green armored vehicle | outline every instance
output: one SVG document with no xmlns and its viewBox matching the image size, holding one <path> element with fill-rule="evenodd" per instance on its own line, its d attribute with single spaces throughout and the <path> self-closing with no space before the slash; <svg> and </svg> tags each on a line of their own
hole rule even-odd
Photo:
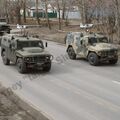
<svg viewBox="0 0 120 120">
<path fill-rule="evenodd" d="M 52 55 L 47 52 L 44 47 L 43 43 L 40 39 L 31 37 L 27 37 L 16 35 L 8 34 L 2 37 L 1 46 L 1 54 L 3 62 L 5 65 L 9 65 L 11 61 L 12 62 L 17 65 L 17 68 L 20 73 L 24 73 L 28 71 L 27 70 L 31 68 L 40 69 L 42 68 L 45 71 L 50 71 L 51 67 L 51 65 Z M 46 46 L 47 48 L 47 44 L 46 42 Z"/>
<path fill-rule="evenodd" d="M 72 59 L 76 59 L 77 56 L 83 58 L 87 59 L 91 65 L 97 65 L 101 62 L 105 62 L 104 61 L 111 63 L 109 64 L 116 64 L 118 60 L 118 50 L 116 46 L 110 43 L 109 42 L 109 41 L 106 36 L 99 34 L 88 34 L 88 35 L 85 33 L 75 32 L 71 32 L 73 33 L 68 33 L 66 39 L 67 52 L 71 60 Z"/>
</svg>

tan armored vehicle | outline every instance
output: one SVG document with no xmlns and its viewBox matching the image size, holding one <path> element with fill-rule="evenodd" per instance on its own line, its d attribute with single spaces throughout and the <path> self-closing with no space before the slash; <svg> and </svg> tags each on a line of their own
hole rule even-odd
<svg viewBox="0 0 120 120">
<path fill-rule="evenodd" d="M 104 35 L 96 34 L 88 34 L 88 35 L 83 33 L 77 32 L 71 32 L 73 33 L 68 33 L 66 39 L 67 52 L 71 60 L 72 59 L 76 59 L 77 56 L 83 58 L 87 59 L 91 65 L 97 65 L 101 62 L 107 61 L 111 64 L 116 64 L 118 60 L 118 50 L 116 46 L 110 43 L 109 43 L 108 39 Z"/>
<path fill-rule="evenodd" d="M 11 61 L 17 65 L 17 68 L 20 73 L 24 73 L 27 72 L 28 69 L 33 68 L 38 69 L 42 68 L 45 71 L 50 71 L 51 67 L 51 65 L 52 55 L 50 54 L 46 51 L 42 41 L 40 39 L 31 37 L 27 37 L 16 35 L 6 34 L 8 35 L 6 35 L 2 37 L 1 46 L 1 54 L 3 62 L 5 65 L 9 65 Z M 47 43 L 46 46 L 47 48 Z"/>
</svg>

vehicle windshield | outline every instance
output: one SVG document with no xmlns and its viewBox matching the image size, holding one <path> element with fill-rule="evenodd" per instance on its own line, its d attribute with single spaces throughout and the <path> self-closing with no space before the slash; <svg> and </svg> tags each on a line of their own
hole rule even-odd
<svg viewBox="0 0 120 120">
<path fill-rule="evenodd" d="M 89 44 L 102 43 L 108 43 L 108 41 L 107 37 L 96 38 L 92 37 L 90 38 L 89 39 Z"/>
<path fill-rule="evenodd" d="M 17 44 L 17 48 L 20 49 L 27 47 L 37 47 L 44 48 L 43 43 L 40 41 L 19 41 Z"/>
</svg>

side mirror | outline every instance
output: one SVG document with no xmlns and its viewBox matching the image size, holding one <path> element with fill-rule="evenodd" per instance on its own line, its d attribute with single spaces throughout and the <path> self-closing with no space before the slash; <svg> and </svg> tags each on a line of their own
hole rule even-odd
<svg viewBox="0 0 120 120">
<path fill-rule="evenodd" d="M 46 47 L 48 47 L 48 43 L 46 41 L 45 46 Z"/>
</svg>

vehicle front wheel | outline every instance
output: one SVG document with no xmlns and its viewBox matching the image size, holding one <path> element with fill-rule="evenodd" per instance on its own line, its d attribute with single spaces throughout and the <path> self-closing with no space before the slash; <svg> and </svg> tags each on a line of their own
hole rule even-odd
<svg viewBox="0 0 120 120">
<path fill-rule="evenodd" d="M 112 59 L 114 60 L 109 60 L 109 63 L 112 64 L 116 64 L 118 60 L 119 59 Z"/>
<path fill-rule="evenodd" d="M 18 58 L 17 61 L 17 66 L 18 72 L 23 73 L 27 72 L 26 71 L 26 65 L 23 60 L 22 58 Z"/>
<path fill-rule="evenodd" d="M 76 55 L 74 49 L 71 47 L 69 47 L 67 53 L 68 51 L 68 54 L 69 58 L 74 60 L 75 58 L 76 60 Z"/>
<path fill-rule="evenodd" d="M 2 58 L 4 65 L 9 65 L 10 64 L 10 60 L 7 58 L 6 53 L 7 52 L 3 51 L 2 56 Z"/>
<path fill-rule="evenodd" d="M 99 61 L 99 59 L 96 53 L 91 52 L 90 54 L 89 52 L 88 59 L 88 60 L 90 64 L 95 66 L 98 65 Z"/>
<path fill-rule="evenodd" d="M 48 64 L 43 67 L 43 71 L 48 72 L 51 70 L 51 61 L 50 63 L 46 63 Z"/>
</svg>

